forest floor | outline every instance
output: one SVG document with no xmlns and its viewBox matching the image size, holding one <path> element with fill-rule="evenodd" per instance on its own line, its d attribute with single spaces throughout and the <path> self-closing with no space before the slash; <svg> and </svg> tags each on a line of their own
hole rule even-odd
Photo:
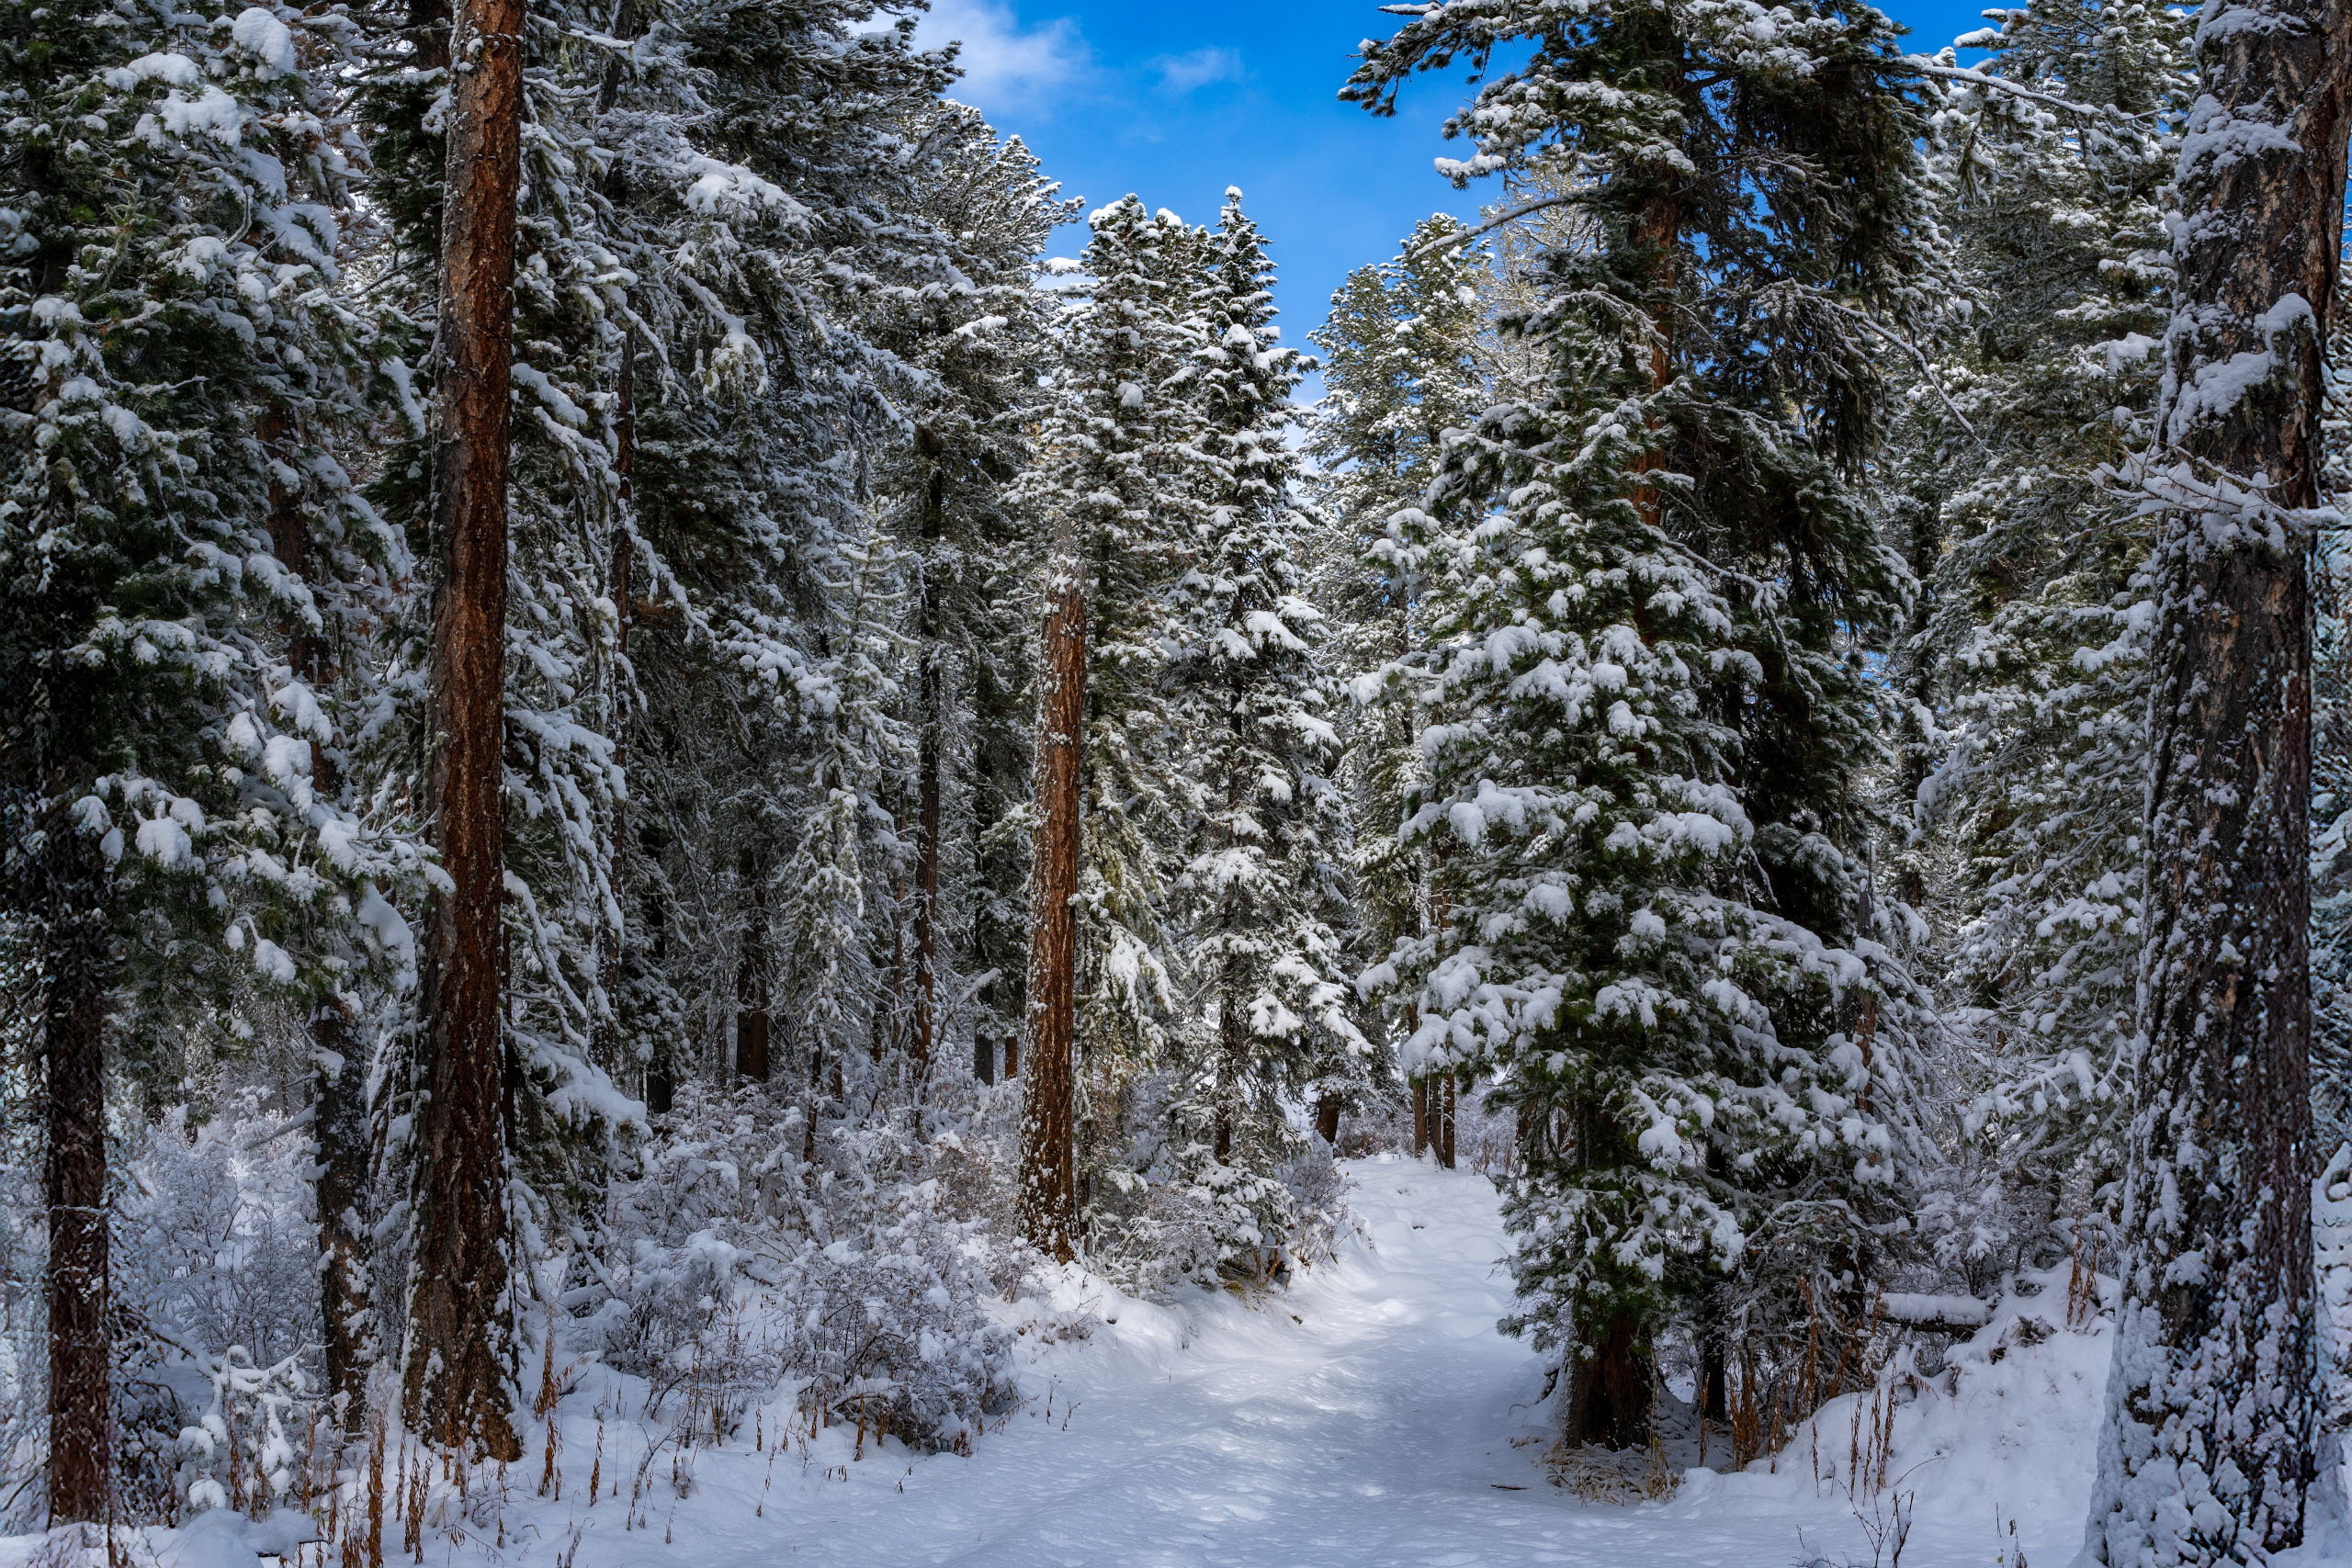
<svg viewBox="0 0 2352 1568">
<path fill-rule="evenodd" d="M 514 1484 L 492 1540 L 429 1533 L 421 1562 L 571 1568 L 967 1565 L 1012 1568 L 1513 1568 L 1517 1565 L 1894 1568 L 1890 1542 L 1871 1539 L 1899 1495 L 1911 1500 L 1903 1568 L 2064 1568 L 2079 1548 L 2109 1350 L 2107 1332 L 2059 1328 L 2065 1275 L 2023 1281 L 1985 1328 L 1896 1412 L 1883 1488 L 1866 1485 L 1858 1509 L 1840 1477 L 1866 1447 L 1853 1396 L 1831 1403 L 1781 1455 L 1736 1474 L 1684 1468 L 1671 1497 L 1627 1504 L 1591 1503 L 1552 1483 L 1544 1458 L 1556 1427 L 1538 1357 L 1495 1326 L 1511 1303 L 1497 1198 L 1487 1179 L 1396 1160 L 1349 1163 L 1356 1229 L 1335 1258 L 1253 1302 L 1207 1292 L 1173 1306 L 1140 1303 L 1072 1270 L 1055 1298 L 1004 1308 L 1022 1334 L 1024 1400 L 965 1455 L 922 1456 L 838 1428 L 780 1441 L 642 1452 L 654 1428 L 598 1415 L 638 1403 L 624 1381 L 594 1372 L 561 1405 L 563 1497 L 542 1499 Z M 217 1513 L 149 1538 L 156 1568 L 248 1568 L 267 1529 Z M 2281 1560 L 2280 1568 L 2352 1568 L 2352 1547 L 2332 1506 L 2315 1544 Z M 28 1561 L 38 1537 L 0 1542 L 0 1568 Z M 387 1530 L 390 1562 L 406 1564 L 396 1523 Z M 584 1498 L 592 1464 L 605 1479 L 594 1507 Z M 535 1482 L 543 1461 L 536 1439 L 525 1466 Z"/>
<path fill-rule="evenodd" d="M 1025 1404 L 966 1456 L 913 1457 L 895 1445 L 849 1461 L 850 1438 L 837 1430 L 774 1464 L 749 1451 L 700 1450 L 689 1496 L 673 1505 L 667 1486 L 628 1534 L 612 1502 L 591 1512 L 518 1498 L 526 1534 L 503 1555 L 570 1568 L 620 1568 L 671 1558 L 704 1568 L 767 1568 L 774 1564 L 1295 1568 L 1539 1564 L 1778 1568 L 1815 1560 L 1888 1568 L 1893 1552 L 1871 1539 L 1899 1493 L 1914 1497 L 1905 1568 L 1988 1568 L 2022 1562 L 2060 1568 L 2078 1549 L 2109 1348 L 2105 1333 L 2016 1331 L 2050 1297 L 2015 1298 L 1929 1392 L 1897 1413 L 1888 1489 L 1856 1507 L 1834 1472 L 1850 1465 L 1853 1399 L 1836 1401 L 1815 1418 L 1827 1478 L 1817 1481 L 1807 1438 L 1743 1474 L 1689 1470 L 1671 1498 L 1629 1505 L 1591 1504 L 1550 1483 L 1544 1458 L 1555 1427 L 1538 1356 L 1495 1327 L 1511 1303 L 1498 1198 L 1486 1178 L 1394 1159 L 1349 1164 L 1358 1231 L 1330 1261 L 1254 1303 L 1205 1293 L 1171 1308 L 1112 1295 L 1079 1278 L 1023 1339 Z M 584 1434 L 567 1419 L 566 1464 L 575 1476 Z M 2306 1562 L 2352 1562 L 2335 1549 Z"/>
</svg>

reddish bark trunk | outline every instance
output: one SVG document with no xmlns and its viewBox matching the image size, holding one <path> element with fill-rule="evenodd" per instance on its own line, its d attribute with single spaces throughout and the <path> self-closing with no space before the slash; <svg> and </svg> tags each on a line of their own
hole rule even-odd
<svg viewBox="0 0 2352 1568">
<path fill-rule="evenodd" d="M 435 901 L 426 985 L 425 1101 L 419 1134 L 417 1198 L 405 1386 L 411 1424 L 434 1441 L 511 1460 L 521 1453 L 511 1425 L 510 1328 L 506 1320 L 504 1081 L 501 997 L 503 713 L 512 305 L 520 164 L 522 0 L 463 0 L 455 20 L 441 242 L 435 523 L 445 558 L 430 667 L 435 750 L 430 779 L 436 840 L 452 890 Z"/>
<path fill-rule="evenodd" d="M 1337 1097 L 1326 1096 L 1318 1100 L 1317 1111 L 1317 1134 L 1326 1144 L 1335 1145 L 1342 1111 L 1341 1103 Z"/>
<path fill-rule="evenodd" d="M 1080 853 L 1081 749 L 1087 649 L 1087 615 L 1082 573 L 1069 525 L 1063 522 L 1056 541 L 1057 582 L 1044 628 L 1035 795 L 1038 818 L 1034 852 L 1033 935 L 1029 992 L 1030 1065 L 1023 1098 L 1024 1168 L 1019 1202 L 1023 1233 L 1034 1245 L 1064 1261 L 1072 1258 L 1077 1209 L 1072 1114 L 1075 1038 L 1076 908 Z"/>
</svg>

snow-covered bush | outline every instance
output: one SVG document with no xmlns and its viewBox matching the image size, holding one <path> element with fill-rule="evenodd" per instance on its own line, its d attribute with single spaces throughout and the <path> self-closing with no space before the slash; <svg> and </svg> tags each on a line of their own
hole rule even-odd
<svg viewBox="0 0 2352 1568">
<path fill-rule="evenodd" d="M 144 1129 L 129 1159 L 118 1223 L 114 1283 L 119 1302 L 147 1331 L 120 1347 L 128 1364 L 118 1380 L 127 1479 L 169 1480 L 169 1496 L 152 1499 L 163 1512 L 291 1504 L 306 1495 L 316 1467 L 333 1461 L 318 1364 L 322 1329 L 311 1179 L 315 1147 L 300 1122 L 261 1108 L 261 1094 L 249 1090 L 233 1097 L 226 1113 L 191 1130 L 181 1108 Z"/>
<path fill-rule="evenodd" d="M 1123 1098 L 1125 1162 L 1109 1167 L 1089 1211 L 1088 1264 L 1122 1288 L 1149 1297 L 1184 1283 L 1250 1282 L 1282 1277 L 1293 1264 L 1326 1255 L 1344 1213 L 1343 1187 L 1321 1142 L 1261 1117 L 1239 1122 L 1228 1159 L 1219 1161 L 1215 1151 L 1215 1107 L 1206 1095 L 1191 1091 L 1172 1074 L 1159 1072 L 1135 1079 Z"/>
<path fill-rule="evenodd" d="M 984 1308 L 993 1239 L 986 1224 L 945 1212 L 940 1181 L 922 1169 L 934 1150 L 951 1167 L 966 1158 L 967 1141 L 956 1125 L 922 1141 L 902 1122 L 821 1122 L 810 1139 L 805 1105 L 785 1106 L 760 1090 L 729 1097 L 689 1086 L 662 1130 L 646 1141 L 635 1179 L 616 1184 L 605 1235 L 575 1255 L 572 1335 L 611 1367 L 648 1381 L 648 1414 L 691 1427 L 730 1433 L 752 1406 L 790 1391 L 812 1425 L 849 1420 L 924 1448 L 955 1447 L 1015 1396 L 1010 1337 Z"/>
</svg>

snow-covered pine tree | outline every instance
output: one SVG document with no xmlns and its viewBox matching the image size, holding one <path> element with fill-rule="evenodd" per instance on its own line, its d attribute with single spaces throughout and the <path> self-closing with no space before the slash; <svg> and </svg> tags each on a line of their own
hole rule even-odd
<svg viewBox="0 0 2352 1568">
<path fill-rule="evenodd" d="M 334 300 L 357 149 L 323 85 L 343 63 L 344 21 L 262 6 L 181 10 L 130 4 L 46 17 L 6 52 L 8 256 L 0 284 L 10 348 L 0 379 L 8 437 L 0 460 L 0 676 L 13 693 L 5 751 L 8 904 L 29 927 L 45 981 L 38 1020 L 48 1110 L 50 1515 L 60 1521 L 111 1517 L 107 1125 L 109 1033 L 137 1014 L 216 1020 L 196 1037 L 230 1052 L 253 1036 L 255 1004 L 273 994 L 300 1014 L 407 966 L 407 930 L 376 885 L 400 891 L 414 846 L 356 816 L 336 773 L 345 713 L 327 673 L 358 613 L 374 612 L 402 552 L 354 496 L 338 451 L 368 396 L 367 321 Z M 168 1068 L 132 1054 L 117 1065 L 133 1077 Z"/>
<path fill-rule="evenodd" d="M 1919 314 L 1937 239 L 1915 143 L 1925 117 L 1896 58 L 1894 24 L 1870 7 L 1793 7 L 1759 37 L 1751 10 L 1697 3 L 1433 9 L 1367 51 L 1347 96 L 1382 113 L 1410 72 L 1498 49 L 1532 51 L 1448 126 L 1479 143 L 1453 177 L 1523 169 L 1587 220 L 1546 263 L 1547 303 L 1530 329 L 1555 355 L 1546 403 L 1490 411 L 1449 457 L 1436 515 L 1403 521 L 1431 578 L 1424 788 L 1408 832 L 1444 846 L 1430 935 L 1404 942 L 1383 971 L 1408 982 L 1422 1016 L 1405 1056 L 1492 1075 L 1520 1115 L 1529 1169 L 1508 1190 L 1524 1328 L 1568 1353 L 1570 1439 L 1633 1444 L 1647 1431 L 1654 1346 L 1668 1328 L 1718 1342 L 1734 1326 L 1764 1368 L 1808 1291 L 1860 1300 L 1874 1264 L 1865 1215 L 1894 1179 L 1905 985 L 1883 943 L 1901 914 L 1868 898 L 1860 770 L 1879 755 L 1878 715 L 1860 650 L 1887 637 L 1905 584 L 1901 558 L 1882 547 L 1855 487 L 1875 435 L 1884 345 Z M 1708 1281 L 1729 1275 L 1740 1287 L 1730 1325 L 1697 1321 Z"/>
<path fill-rule="evenodd" d="M 1300 463 L 1287 438 L 1296 418 L 1289 397 L 1307 367 L 1273 327 L 1272 268 L 1260 231 L 1230 188 L 1190 307 L 1199 321 L 1193 391 L 1201 412 L 1198 535 L 1172 592 L 1168 706 L 1189 796 L 1182 871 L 1173 880 L 1170 923 L 1180 934 L 1189 1009 L 1170 1040 L 1183 1086 L 1171 1111 L 1183 1141 L 1209 1156 L 1185 1176 L 1237 1219 L 1223 1240 L 1234 1251 L 1282 1246 L 1289 1200 L 1278 1179 L 1296 1151 L 1284 1099 L 1331 1108 L 1362 1094 L 1370 1047 L 1351 1016 L 1352 975 L 1345 802 L 1331 777 L 1337 751 L 1329 683 L 1316 660 L 1322 616 L 1304 594 L 1301 550 L 1314 525 L 1297 494 Z"/>
<path fill-rule="evenodd" d="M 2338 279 L 2352 69 L 2322 41 L 2344 38 L 2352 19 L 2341 4 L 2237 0 L 2203 14 L 2196 33 L 2198 88 L 2177 162 L 2171 313 L 2150 451 L 2135 477 L 2156 518 L 2145 908 L 2137 1016 L 2142 1036 L 2120 1224 L 2124 1248 L 2116 1345 L 2084 1558 L 2110 1567 L 2258 1562 L 2303 1541 L 2322 1406 L 2311 1209 L 2315 1173 L 2310 1088 L 2311 529 L 2319 502 L 2325 338 Z"/>
<path fill-rule="evenodd" d="M 1459 242 L 1460 222 L 1442 214 L 1419 222 L 1396 259 L 1352 272 L 1333 297 L 1328 319 L 1310 335 L 1321 352 L 1325 394 L 1308 424 L 1306 449 L 1319 467 L 1311 490 L 1323 524 L 1313 541 L 1310 596 L 1330 621 L 1324 657 L 1336 676 L 1351 682 L 1371 676 L 1417 646 L 1414 604 L 1421 587 L 1406 570 L 1389 523 L 1401 510 L 1419 506 L 1437 476 L 1446 432 L 1468 429 L 1490 400 L 1476 359 L 1485 321 L 1478 288 L 1484 268 L 1474 243 Z M 1399 937 L 1419 934 L 1426 908 L 1423 857 L 1393 831 L 1408 814 L 1404 797 L 1419 769 L 1418 724 L 1402 704 L 1349 704 L 1334 715 L 1343 744 L 1339 775 L 1357 824 L 1351 869 L 1359 898 L 1358 924 L 1366 951 L 1384 953 Z"/>
<path fill-rule="evenodd" d="M 2105 473 L 2146 439 L 2170 265 L 2161 201 L 2187 97 L 2185 19 L 2156 6 L 2018 6 L 1965 41 L 1995 51 L 1979 69 L 2042 96 L 1963 85 L 1938 113 L 1931 156 L 1947 189 L 1961 290 L 1971 302 L 1894 429 L 1893 486 L 1933 513 L 1930 589 L 1920 626 L 1901 652 L 1896 680 L 1935 708 L 1939 756 L 1919 790 L 1918 854 L 1951 863 L 1936 893 L 1951 923 L 1942 1012 L 1966 1043 L 1967 1122 L 2010 1199 L 1997 1224 L 1960 1228 L 1944 1240 L 1963 1270 L 1981 1277 L 2015 1260 L 1987 1250 L 1995 1233 L 2030 1247 L 2119 1169 L 2140 929 L 2149 615 L 2148 524 L 2112 492 Z M 2091 117 L 2050 109 L 2047 97 L 2113 111 Z"/>
<path fill-rule="evenodd" d="M 1090 1122 L 1092 1145 L 1115 1107 L 1077 1102 L 1080 1042 L 1104 1093 L 1115 1097 L 1120 1064 L 1151 1060 L 1170 992 L 1170 962 L 1157 916 L 1180 806 L 1170 788 L 1161 679 L 1167 639 L 1166 593 L 1193 540 L 1196 412 L 1187 381 L 1196 333 L 1185 319 L 1203 241 L 1171 214 L 1152 215 L 1131 195 L 1091 215 L 1091 238 L 1080 265 L 1090 281 L 1062 326 L 1053 400 L 1025 487 L 1050 526 L 1039 694 L 1021 1214 L 1024 1235 L 1045 1252 L 1070 1258 L 1080 1218 L 1080 1120 Z"/>
<path fill-rule="evenodd" d="M 1028 792 L 1023 726 L 1007 697 L 1026 689 L 1026 607 L 1020 592 L 1036 559 L 1032 509 L 1017 503 L 1013 488 L 1029 457 L 1028 425 L 1042 400 L 1035 367 L 1046 355 L 1050 298 L 1037 288 L 1036 265 L 1051 227 L 1077 215 L 1017 138 L 1001 141 L 976 110 L 948 103 L 922 127 L 916 209 L 942 238 L 935 275 L 874 299 L 876 336 L 930 378 L 926 394 L 910 409 L 913 438 L 899 446 L 886 485 L 898 495 L 899 532 L 916 576 L 908 626 L 912 726 L 916 736 L 911 907 L 901 911 L 910 947 L 907 1029 L 910 1074 L 919 1099 L 932 1066 L 968 1045 L 971 1062 L 992 1079 L 997 1052 L 1020 1021 L 1027 869 L 1017 834 L 1002 830 Z"/>
</svg>

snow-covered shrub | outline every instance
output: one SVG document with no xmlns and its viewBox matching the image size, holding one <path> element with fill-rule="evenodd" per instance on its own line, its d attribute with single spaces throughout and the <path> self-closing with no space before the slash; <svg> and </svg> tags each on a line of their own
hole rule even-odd
<svg viewBox="0 0 2352 1568">
<path fill-rule="evenodd" d="M 185 1111 L 175 1108 L 147 1130 L 130 1162 L 119 1219 L 115 1288 L 119 1299 L 141 1313 L 158 1337 L 194 1354 L 239 1345 L 254 1364 L 267 1366 L 314 1353 L 322 1336 L 311 1170 L 316 1156 L 306 1131 L 283 1115 L 261 1110 L 257 1091 L 239 1095 L 224 1114 L 191 1130 Z"/>
<path fill-rule="evenodd" d="M 900 1122 L 820 1124 L 810 1162 L 806 1111 L 754 1090 L 729 1098 L 696 1087 L 684 1089 L 664 1129 L 645 1143 L 637 1177 L 616 1185 L 605 1236 L 577 1256 L 573 1334 L 613 1368 L 648 1380 L 648 1412 L 686 1427 L 730 1432 L 749 1408 L 790 1389 L 812 1424 L 851 1420 L 921 1447 L 955 1447 L 1015 1397 L 1011 1337 L 987 1315 L 991 1235 L 985 1224 L 944 1212 L 940 1184 L 922 1170 L 933 1147 Z M 967 1152 L 960 1130 L 948 1131 L 941 1157 L 952 1164 Z"/>
<path fill-rule="evenodd" d="M 126 1481 L 168 1481 L 168 1495 L 150 1499 L 162 1513 L 226 1506 L 253 1509 L 293 1502 L 307 1493 L 314 1468 L 333 1461 L 320 1396 L 321 1302 L 311 1179 L 314 1145 L 299 1122 L 260 1108 L 259 1093 L 236 1095 L 226 1113 L 191 1130 L 181 1108 L 143 1129 L 128 1162 L 114 1257 L 116 1299 L 146 1330 L 119 1346 L 126 1363 L 118 1376 Z"/>
<path fill-rule="evenodd" d="M 256 1364 L 243 1346 L 232 1346 L 218 1357 L 199 1350 L 187 1359 L 211 1388 L 211 1398 L 194 1422 L 177 1436 L 182 1461 L 175 1475 L 177 1494 L 193 1511 L 227 1507 L 260 1514 L 266 1508 L 305 1503 L 313 1471 L 320 1461 L 321 1414 L 311 1380 L 304 1372 L 300 1353 L 268 1365 Z"/>
<path fill-rule="evenodd" d="M 1219 1161 L 1215 1153 L 1214 1106 L 1204 1095 L 1190 1092 L 1171 1073 L 1144 1075 L 1131 1083 L 1124 1099 L 1126 1161 L 1108 1168 L 1089 1213 L 1089 1264 L 1122 1288 L 1148 1297 L 1184 1283 L 1250 1282 L 1281 1276 L 1295 1260 L 1327 1252 L 1344 1205 L 1336 1170 L 1323 1176 L 1311 1163 L 1321 1145 L 1293 1128 L 1257 1117 L 1238 1122 L 1229 1159 Z M 1321 1152 L 1322 1168 L 1329 1170 L 1329 1152 Z"/>
</svg>

